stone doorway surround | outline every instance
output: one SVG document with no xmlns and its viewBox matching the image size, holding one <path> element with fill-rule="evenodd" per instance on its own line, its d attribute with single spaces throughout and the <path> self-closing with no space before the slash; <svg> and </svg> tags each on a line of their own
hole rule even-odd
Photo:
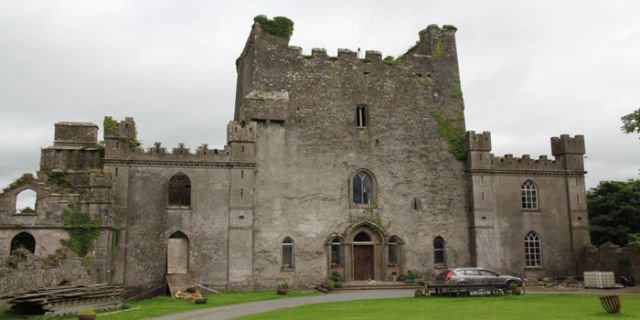
<svg viewBox="0 0 640 320">
<path fill-rule="evenodd" d="M 347 281 L 360 280 L 382 280 L 386 271 L 385 258 L 386 238 L 383 230 L 373 223 L 367 221 L 353 225 L 347 229 L 345 233 L 344 252 L 344 275 Z"/>
</svg>

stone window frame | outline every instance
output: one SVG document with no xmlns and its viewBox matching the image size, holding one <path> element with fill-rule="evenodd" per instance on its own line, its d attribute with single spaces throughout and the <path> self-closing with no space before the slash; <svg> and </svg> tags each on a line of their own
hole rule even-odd
<svg viewBox="0 0 640 320">
<path fill-rule="evenodd" d="M 521 188 L 521 209 L 524 210 L 536 211 L 539 210 L 539 194 L 537 185 L 531 180 L 529 179 L 522 183 Z"/>
<path fill-rule="evenodd" d="M 443 237 L 439 236 L 436 236 L 433 240 L 433 252 L 434 256 L 433 257 L 434 265 L 446 265 L 446 242 Z"/>
<path fill-rule="evenodd" d="M 339 268 L 344 267 L 344 254 L 343 250 L 344 244 L 344 239 L 339 236 L 335 236 L 330 239 L 329 245 L 330 247 L 330 268 Z M 334 258 L 337 257 L 338 261 Z"/>
<path fill-rule="evenodd" d="M 399 268 L 402 263 L 402 247 L 404 244 L 403 240 L 399 236 L 395 235 L 391 235 L 388 239 L 387 244 L 387 267 L 394 268 Z M 392 262 L 391 256 L 392 258 L 392 251 L 395 251 L 395 256 L 396 260 Z"/>
<path fill-rule="evenodd" d="M 283 240 L 281 244 L 282 249 L 281 254 L 282 261 L 281 266 L 281 271 L 290 271 L 295 270 L 295 242 L 293 238 L 287 235 Z M 288 258 L 286 257 L 288 252 Z"/>
<path fill-rule="evenodd" d="M 16 192 L 14 202 L 15 206 L 14 211 L 14 215 L 37 215 L 38 193 L 34 188 L 28 187 L 23 188 L 23 189 Z M 29 204 L 33 204 L 33 207 L 29 206 L 22 208 L 17 208 L 22 200 L 20 200 L 25 192 L 33 192 L 33 200 L 29 200 Z M 30 209 L 28 210 L 25 212 L 26 209 Z"/>
<path fill-rule="evenodd" d="M 182 172 L 178 172 L 169 179 L 167 199 L 167 207 L 174 209 L 177 208 L 190 209 L 192 202 L 192 185 L 191 180 L 188 175 Z M 182 179 L 182 178 L 186 179 L 186 185 L 183 186 L 179 185 L 174 185 L 174 179 Z M 182 194 L 183 198 L 186 194 L 186 199 L 172 199 L 173 197 L 180 196 L 180 193 L 184 193 Z M 179 190 L 180 187 L 186 190 Z"/>
<path fill-rule="evenodd" d="M 527 233 L 524 238 L 524 248 L 525 268 L 530 269 L 539 269 L 543 267 L 542 260 L 542 250 L 541 239 L 538 233 L 532 230 Z"/>
<path fill-rule="evenodd" d="M 355 120 L 355 124 L 357 128 L 365 128 L 367 127 L 369 122 L 368 109 L 367 105 L 364 104 L 360 104 L 356 106 Z"/>
<path fill-rule="evenodd" d="M 351 208 L 363 208 L 367 209 L 376 207 L 377 199 L 377 180 L 372 172 L 366 169 L 363 168 L 356 170 L 354 174 L 350 177 L 349 182 L 349 202 Z M 355 180 L 361 173 L 366 175 L 370 178 L 371 182 L 371 188 L 369 197 L 369 201 L 366 203 L 355 203 L 355 191 L 354 184 Z"/>
</svg>

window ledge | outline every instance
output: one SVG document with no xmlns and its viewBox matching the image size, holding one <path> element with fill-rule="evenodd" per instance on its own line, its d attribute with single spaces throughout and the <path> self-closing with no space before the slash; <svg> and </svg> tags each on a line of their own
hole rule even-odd
<svg viewBox="0 0 640 320">
<path fill-rule="evenodd" d="M 534 271 L 540 270 L 544 270 L 544 267 L 540 266 L 528 266 L 523 269 L 527 270 Z"/>
<path fill-rule="evenodd" d="M 285 266 L 281 267 L 281 272 L 295 272 L 295 267 L 283 267 Z"/>
<path fill-rule="evenodd" d="M 36 216 L 39 214 L 35 213 L 13 213 L 12 216 Z"/>
<path fill-rule="evenodd" d="M 172 210 L 189 210 L 193 209 L 189 206 L 176 206 L 171 205 L 167 206 L 167 209 Z"/>
<path fill-rule="evenodd" d="M 538 208 L 539 209 L 529 209 L 523 208 L 520 210 L 524 213 L 541 213 L 542 211 L 542 210 Z"/>
</svg>

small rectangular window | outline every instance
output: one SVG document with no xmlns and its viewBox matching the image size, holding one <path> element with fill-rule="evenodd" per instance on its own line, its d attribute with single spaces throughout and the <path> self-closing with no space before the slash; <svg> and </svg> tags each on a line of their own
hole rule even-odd
<svg viewBox="0 0 640 320">
<path fill-rule="evenodd" d="M 367 123 L 367 119 L 366 108 L 365 106 L 358 106 L 356 112 L 356 126 L 359 127 L 366 127 Z"/>
</svg>

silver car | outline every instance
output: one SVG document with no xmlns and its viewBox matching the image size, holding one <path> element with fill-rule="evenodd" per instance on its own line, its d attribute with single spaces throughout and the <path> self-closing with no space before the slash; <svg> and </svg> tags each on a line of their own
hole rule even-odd
<svg viewBox="0 0 640 320">
<path fill-rule="evenodd" d="M 501 275 L 494 271 L 482 268 L 472 267 L 467 268 L 458 268 L 445 270 L 437 275 L 434 284 L 439 285 L 455 285 L 477 287 L 487 286 L 500 287 L 506 289 L 511 289 L 514 285 L 521 288 L 523 285 L 523 280 L 517 277 L 506 275 Z"/>
</svg>

